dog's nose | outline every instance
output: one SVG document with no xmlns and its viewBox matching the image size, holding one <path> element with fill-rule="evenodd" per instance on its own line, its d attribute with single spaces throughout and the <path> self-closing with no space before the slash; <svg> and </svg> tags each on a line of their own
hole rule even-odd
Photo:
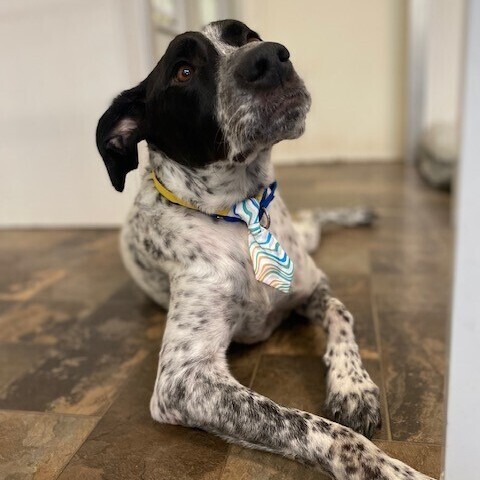
<svg viewBox="0 0 480 480">
<path fill-rule="evenodd" d="M 290 54 L 286 47 L 278 43 L 270 42 L 262 42 L 244 54 L 235 71 L 235 76 L 242 86 L 261 89 L 273 88 L 277 86 L 282 85 L 292 77 L 293 67 L 289 60 Z"/>
</svg>

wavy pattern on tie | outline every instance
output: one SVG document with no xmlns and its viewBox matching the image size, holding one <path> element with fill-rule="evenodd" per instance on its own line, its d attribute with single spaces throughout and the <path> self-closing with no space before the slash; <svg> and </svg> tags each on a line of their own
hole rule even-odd
<svg viewBox="0 0 480 480">
<path fill-rule="evenodd" d="M 247 226 L 249 231 L 248 244 L 256 279 L 281 291 L 287 293 L 290 291 L 294 273 L 294 266 L 292 261 L 271 232 L 270 232 L 260 224 L 260 203 L 254 198 L 250 198 L 241 202 L 234 206 L 229 214 L 243 220 Z"/>
</svg>

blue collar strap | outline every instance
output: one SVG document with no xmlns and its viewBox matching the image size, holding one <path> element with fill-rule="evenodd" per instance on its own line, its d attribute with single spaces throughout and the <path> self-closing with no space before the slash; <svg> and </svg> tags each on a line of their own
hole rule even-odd
<svg viewBox="0 0 480 480">
<path fill-rule="evenodd" d="M 261 220 L 269 205 L 275 197 L 275 193 L 277 186 L 277 182 L 275 181 L 267 187 L 264 191 L 259 201 L 259 219 Z M 226 215 L 212 214 L 211 216 L 215 218 L 221 218 L 229 222 L 242 222 L 243 220 L 235 216 Z"/>
</svg>

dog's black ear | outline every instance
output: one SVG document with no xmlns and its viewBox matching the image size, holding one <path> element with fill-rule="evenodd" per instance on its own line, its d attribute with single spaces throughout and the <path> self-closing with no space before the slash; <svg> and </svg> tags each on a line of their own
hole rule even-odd
<svg viewBox="0 0 480 480">
<path fill-rule="evenodd" d="M 120 94 L 99 120 L 96 132 L 96 139 L 97 147 L 104 161 L 112 184 L 117 191 L 123 191 L 127 173 L 138 167 L 137 143 L 145 138 L 145 85 L 143 81 L 137 86 Z"/>
</svg>

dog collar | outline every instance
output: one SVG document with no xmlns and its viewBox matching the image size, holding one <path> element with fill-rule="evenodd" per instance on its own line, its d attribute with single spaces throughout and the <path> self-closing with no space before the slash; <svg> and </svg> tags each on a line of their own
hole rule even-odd
<svg viewBox="0 0 480 480">
<path fill-rule="evenodd" d="M 232 222 L 244 222 L 248 229 L 248 241 L 249 251 L 256 279 L 284 293 L 289 293 L 293 279 L 294 268 L 293 263 L 274 236 L 268 229 L 270 225 L 270 218 L 266 208 L 274 198 L 276 187 L 276 181 L 268 187 L 255 197 L 248 198 L 234 205 L 229 209 L 221 210 L 210 216 Z M 166 188 L 158 179 L 153 170 L 151 174 L 156 189 L 163 196 L 172 203 L 194 210 L 200 211 L 197 207 L 179 198 Z M 266 225 L 261 225 L 261 219 L 264 214 L 267 220 Z"/>
<path fill-rule="evenodd" d="M 178 197 L 164 186 L 158 179 L 154 171 L 152 169 L 151 175 L 154 185 L 157 191 L 170 202 L 197 211 L 201 211 L 198 207 Z M 277 185 L 276 180 L 265 189 L 254 197 L 259 202 L 260 208 L 260 221 L 264 214 L 267 219 L 267 224 L 265 228 L 269 228 L 270 222 L 270 218 L 266 209 L 274 198 Z M 212 217 L 217 218 L 222 218 L 227 221 L 236 222 L 241 222 L 242 220 L 236 216 L 228 215 L 232 212 L 233 206 L 232 208 L 220 210 L 212 214 L 208 214 Z"/>
</svg>

